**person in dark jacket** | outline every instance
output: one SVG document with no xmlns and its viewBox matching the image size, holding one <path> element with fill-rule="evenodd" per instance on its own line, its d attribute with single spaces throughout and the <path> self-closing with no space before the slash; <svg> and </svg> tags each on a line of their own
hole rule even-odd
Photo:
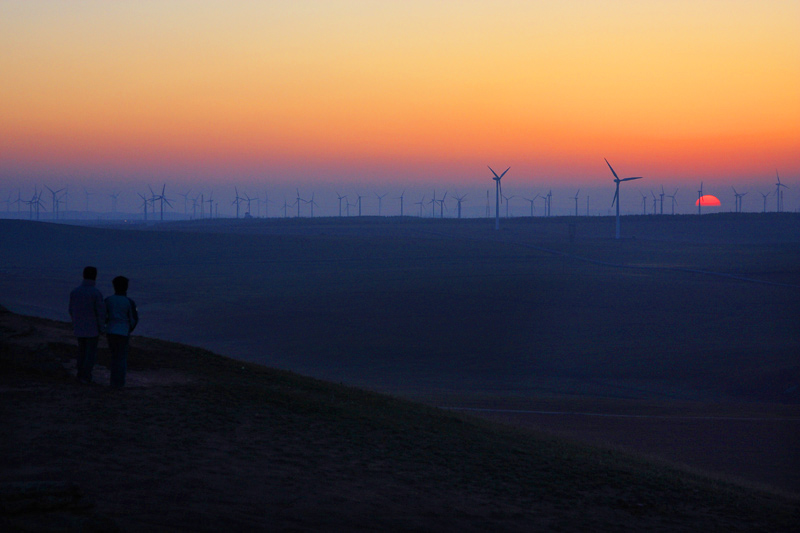
<svg viewBox="0 0 800 533">
<path fill-rule="evenodd" d="M 105 300 L 106 314 L 106 331 L 111 357 L 111 369 L 110 384 L 112 388 L 120 389 L 124 387 L 127 369 L 127 362 L 130 335 L 138 323 L 138 312 L 134 301 L 127 297 L 129 282 L 128 278 L 121 276 L 113 278 L 114 295 L 110 296 Z"/>
<path fill-rule="evenodd" d="M 72 320 L 74 333 L 78 341 L 77 378 L 80 382 L 88 384 L 92 382 L 92 373 L 96 357 L 99 334 L 103 331 L 106 313 L 102 294 L 95 286 L 97 274 L 96 267 L 88 266 L 83 269 L 83 283 L 70 293 L 69 308 L 69 313 Z"/>
</svg>

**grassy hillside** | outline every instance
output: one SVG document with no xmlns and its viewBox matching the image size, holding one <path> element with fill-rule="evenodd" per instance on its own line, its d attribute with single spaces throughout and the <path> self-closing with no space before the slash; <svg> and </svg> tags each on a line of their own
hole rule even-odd
<svg viewBox="0 0 800 533">
<path fill-rule="evenodd" d="M 176 530 L 393 531 L 793 531 L 800 518 L 798 499 L 726 483 L 615 452 L 579 445 L 385 396 L 221 357 L 200 349 L 139 337 L 133 339 L 128 389 L 117 393 L 104 386 L 79 386 L 65 369 L 74 353 L 67 324 L 0 312 L 0 412 L 3 422 L 0 458 L 0 527 L 65 530 L 69 529 Z M 101 366 L 108 355 L 101 349 Z"/>
<path fill-rule="evenodd" d="M 143 227 L 144 231 L 0 221 L 0 245 L 6 254 L 0 286 L 9 307 L 24 306 L 27 313 L 65 319 L 65 296 L 78 281 L 84 263 L 100 267 L 99 286 L 108 293 L 112 276 L 122 273 L 131 279 L 131 294 L 142 310 L 142 334 L 197 345 L 224 354 L 317 377 L 409 395 L 439 390 L 473 393 L 531 394 L 542 390 L 574 394 L 757 400 L 775 402 L 800 382 L 800 337 L 795 326 L 800 312 L 800 246 L 796 240 L 799 217 L 763 217 L 756 214 L 745 217 L 625 217 L 626 233 L 641 237 L 617 242 L 607 236 L 612 218 L 512 219 L 498 233 L 481 220 L 381 219 L 376 218 L 235 220 L 196 221 Z M 695 272 L 709 271 L 788 286 L 747 281 Z M 574 243 L 567 238 L 570 223 L 577 227 Z"/>
</svg>

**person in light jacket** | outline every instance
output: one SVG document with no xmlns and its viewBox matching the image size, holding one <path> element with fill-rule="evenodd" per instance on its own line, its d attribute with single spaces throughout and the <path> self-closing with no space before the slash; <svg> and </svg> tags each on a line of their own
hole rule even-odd
<svg viewBox="0 0 800 533">
<path fill-rule="evenodd" d="M 127 369 L 127 359 L 129 347 L 129 336 L 138 323 L 138 315 L 135 302 L 126 296 L 129 283 L 128 277 L 118 276 L 112 280 L 115 294 L 105 299 L 106 315 L 106 331 L 111 358 L 110 386 L 119 389 L 124 388 Z"/>
<path fill-rule="evenodd" d="M 88 384 L 92 382 L 92 374 L 95 363 L 99 336 L 103 330 L 106 316 L 106 312 L 102 294 L 95 286 L 97 274 L 97 267 L 88 266 L 83 269 L 83 280 L 80 286 L 71 291 L 69 301 L 68 311 L 73 324 L 73 330 L 78 342 L 77 373 L 77 378 L 80 382 Z"/>
</svg>

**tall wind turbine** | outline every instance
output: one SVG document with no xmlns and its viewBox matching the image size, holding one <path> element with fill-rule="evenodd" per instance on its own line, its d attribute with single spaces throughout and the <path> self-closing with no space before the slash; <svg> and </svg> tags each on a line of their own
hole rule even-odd
<svg viewBox="0 0 800 533">
<path fill-rule="evenodd" d="M 400 196 L 395 198 L 400 200 L 400 216 L 403 217 L 404 213 L 404 197 L 405 189 L 404 189 Z"/>
<path fill-rule="evenodd" d="M 378 216 L 382 216 L 382 198 L 386 196 L 389 193 L 385 193 L 382 195 L 378 195 L 376 192 L 375 194 L 378 200 L 379 208 Z"/>
<path fill-rule="evenodd" d="M 577 218 L 578 214 L 578 202 L 580 189 L 578 189 L 574 198 L 575 204 L 575 215 Z"/>
<path fill-rule="evenodd" d="M 671 198 L 672 202 L 671 201 L 672 209 L 672 213 L 670 214 L 674 215 L 675 213 L 675 206 L 677 203 L 676 196 L 679 189 L 676 188 L 675 192 L 671 195 L 667 195 L 668 198 Z"/>
<path fill-rule="evenodd" d="M 420 206 L 419 217 L 422 218 L 423 216 L 423 211 L 425 202 L 424 201 L 424 194 L 420 202 L 415 202 L 415 204 Z"/>
<path fill-rule="evenodd" d="M 459 196 L 455 196 L 455 198 L 457 202 L 457 213 L 458 219 L 461 219 L 462 207 L 462 203 L 466 197 L 468 195 L 464 194 L 466 195 Z"/>
<path fill-rule="evenodd" d="M 701 211 L 703 192 L 703 182 L 701 182 L 701 184 L 700 188 L 698 192 L 698 203 L 697 201 L 698 207 L 698 215 L 701 215 Z"/>
<path fill-rule="evenodd" d="M 527 201 L 530 202 L 530 216 L 533 217 L 534 215 L 535 209 L 534 204 L 535 200 L 539 197 L 538 193 L 537 195 L 532 198 L 532 199 L 527 198 L 523 198 Z"/>
<path fill-rule="evenodd" d="M 494 176 L 492 179 L 496 181 L 496 191 L 495 230 L 499 230 L 500 226 L 500 216 L 499 211 L 501 194 L 502 194 L 501 184 L 501 180 L 504 175 L 510 170 L 509 166 L 503 173 L 499 175 L 489 166 L 488 167 Z"/>
<path fill-rule="evenodd" d="M 741 213 L 742 209 L 742 202 L 743 196 L 747 194 L 748 193 L 738 193 L 735 188 L 732 185 L 732 189 L 734 193 L 735 197 L 735 212 L 737 213 Z"/>
<path fill-rule="evenodd" d="M 783 206 L 783 192 L 781 191 L 781 187 L 788 189 L 786 185 L 782 184 L 779 177 L 778 171 L 776 169 L 776 175 L 777 181 L 776 188 L 776 192 L 777 212 L 782 212 Z"/>
<path fill-rule="evenodd" d="M 768 196 L 771 195 L 771 192 L 767 192 L 769 193 L 759 193 L 762 195 L 764 204 L 763 205 L 763 212 L 766 213 L 766 201 Z"/>
<path fill-rule="evenodd" d="M 641 197 L 642 195 L 642 203 L 643 215 L 646 215 L 646 210 L 647 198 L 646 194 L 645 194 L 640 191 L 639 190 Z"/>
<path fill-rule="evenodd" d="M 147 210 L 149 201 L 149 199 L 143 195 L 139 193 L 137 193 L 140 198 L 142 198 L 143 218 L 145 222 L 148 220 L 147 214 Z"/>
<path fill-rule="evenodd" d="M 235 205 L 236 211 L 236 219 L 240 218 L 239 217 L 240 209 L 240 203 L 244 200 L 243 198 L 239 196 L 237 187 L 235 187 L 235 197 L 233 201 L 232 200 L 231 205 Z"/>
<path fill-rule="evenodd" d="M 651 194 L 653 198 L 653 214 L 656 215 L 656 211 L 657 199 L 653 191 L 651 189 Z"/>
<path fill-rule="evenodd" d="M 51 192 L 52 196 L 52 210 L 54 219 L 58 219 L 59 206 L 60 200 L 58 196 L 59 193 L 65 190 L 64 188 L 55 191 L 49 187 L 46 188 Z M 9 198 L 10 200 L 10 195 Z"/>
<path fill-rule="evenodd" d="M 616 203 L 616 229 L 615 238 L 620 240 L 620 225 L 619 192 L 619 184 L 624 181 L 628 181 L 633 180 L 640 179 L 643 177 L 631 177 L 620 179 L 617 175 L 613 168 L 608 161 L 604 158 L 609 168 L 614 176 L 614 180 L 616 187 L 615 193 L 614 197 L 612 201 L 612 208 Z"/>
<path fill-rule="evenodd" d="M 442 198 L 438 201 L 440 205 L 440 218 L 443 218 L 443 212 L 445 208 L 445 204 L 444 204 L 446 196 L 447 196 L 447 192 L 445 192 Z"/>
<path fill-rule="evenodd" d="M 342 215 L 342 200 L 347 198 L 347 196 L 345 195 L 343 196 L 338 193 L 338 192 L 336 193 L 339 203 L 339 217 L 343 216 Z"/>
</svg>

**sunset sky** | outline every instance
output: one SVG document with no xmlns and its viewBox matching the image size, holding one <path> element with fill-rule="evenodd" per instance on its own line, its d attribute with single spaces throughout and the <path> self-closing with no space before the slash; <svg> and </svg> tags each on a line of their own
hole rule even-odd
<svg viewBox="0 0 800 533">
<path fill-rule="evenodd" d="M 0 193 L 16 188 L 72 183 L 114 186 L 168 182 L 177 186 L 276 186 L 353 184 L 391 186 L 491 187 L 487 166 L 514 169 L 502 182 L 533 187 L 607 187 L 610 200 L 614 187 L 603 157 L 607 157 L 621 176 L 643 176 L 666 188 L 742 184 L 774 189 L 776 168 L 787 185 L 800 184 L 800 3 L 794 0 L 738 1 L 356 1 L 60 1 L 0 1 L 0 107 Z"/>
</svg>

